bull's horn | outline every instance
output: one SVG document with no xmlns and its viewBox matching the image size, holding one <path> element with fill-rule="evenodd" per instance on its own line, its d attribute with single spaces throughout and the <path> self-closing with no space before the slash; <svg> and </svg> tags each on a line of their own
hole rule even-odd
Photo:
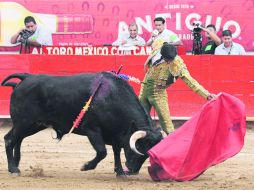
<svg viewBox="0 0 254 190">
<path fill-rule="evenodd" d="M 140 131 L 142 130 L 138 131 L 135 132 L 135 134 L 134 132 L 130 138 L 129 143 L 132 150 L 138 154 L 143 155 L 145 154 L 140 153 L 136 148 L 135 144 L 137 140 L 145 137 L 146 136 L 146 132 L 144 131 Z"/>
</svg>

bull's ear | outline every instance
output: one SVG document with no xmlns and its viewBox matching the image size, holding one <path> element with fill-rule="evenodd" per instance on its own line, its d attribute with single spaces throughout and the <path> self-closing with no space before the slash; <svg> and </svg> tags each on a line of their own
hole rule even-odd
<svg viewBox="0 0 254 190">
<path fill-rule="evenodd" d="M 132 134 L 138 130 L 134 121 L 132 121 L 131 124 L 130 128 L 131 134 Z"/>
</svg>

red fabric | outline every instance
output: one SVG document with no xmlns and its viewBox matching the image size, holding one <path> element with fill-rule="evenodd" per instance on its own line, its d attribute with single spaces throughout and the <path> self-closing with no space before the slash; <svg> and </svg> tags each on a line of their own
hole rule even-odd
<svg viewBox="0 0 254 190">
<path fill-rule="evenodd" d="M 211 166 L 215 165 L 222 162 L 238 153 L 243 146 L 246 127 L 245 105 L 240 100 L 226 93 L 221 93 L 217 99 L 209 102 L 203 106 L 202 110 L 174 132 L 163 140 L 158 144 L 148 151 L 151 165 L 148 169 L 151 178 L 156 181 L 170 179 L 180 181 L 191 180 L 199 176 L 203 172 Z"/>
</svg>

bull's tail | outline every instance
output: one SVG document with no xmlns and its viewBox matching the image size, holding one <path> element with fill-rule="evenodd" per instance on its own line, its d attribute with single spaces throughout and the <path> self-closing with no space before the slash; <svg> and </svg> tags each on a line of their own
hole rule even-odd
<svg viewBox="0 0 254 190">
<path fill-rule="evenodd" d="M 9 82 L 7 81 L 13 78 L 17 78 L 21 80 L 22 81 L 28 77 L 32 75 L 31 74 L 25 73 L 16 73 L 11 75 L 10 75 L 3 80 L 1 84 L 3 86 L 12 86 L 14 88 L 16 87 L 18 83 L 14 82 Z"/>
<path fill-rule="evenodd" d="M 7 82 L 3 85 L 1 86 L 9 86 L 13 88 L 14 89 L 17 85 L 19 83 L 13 82 Z"/>
</svg>

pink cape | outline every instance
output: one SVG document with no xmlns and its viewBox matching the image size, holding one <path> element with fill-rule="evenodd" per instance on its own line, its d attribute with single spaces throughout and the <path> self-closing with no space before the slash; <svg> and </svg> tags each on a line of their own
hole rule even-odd
<svg viewBox="0 0 254 190">
<path fill-rule="evenodd" d="M 226 93 L 221 93 L 217 99 L 209 102 L 203 106 L 202 110 L 183 125 L 147 152 L 149 153 L 151 166 L 148 169 L 151 178 L 156 181 L 165 180 L 173 180 L 182 181 L 191 180 L 197 177 L 211 166 L 218 164 L 233 156 L 239 152 L 243 146 L 246 127 L 245 107 L 242 101 Z"/>
</svg>

